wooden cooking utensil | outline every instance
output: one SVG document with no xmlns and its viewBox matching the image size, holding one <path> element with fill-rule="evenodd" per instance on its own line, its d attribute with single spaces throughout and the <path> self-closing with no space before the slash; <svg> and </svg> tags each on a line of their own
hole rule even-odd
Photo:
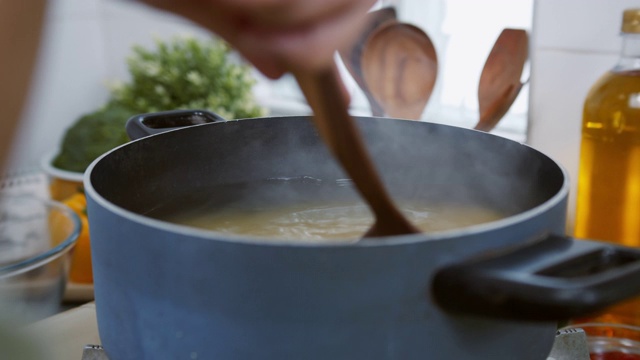
<svg viewBox="0 0 640 360">
<path fill-rule="evenodd" d="M 366 24 L 358 39 L 352 45 L 345 49 L 339 50 L 339 54 L 345 66 L 358 85 L 363 91 L 370 105 L 373 116 L 383 116 L 384 112 L 382 108 L 371 94 L 363 78 L 361 66 L 362 51 L 365 43 L 371 34 L 378 28 L 389 22 L 396 21 L 397 17 L 395 8 L 391 7 L 387 7 L 374 11 L 368 12 Z"/>
<path fill-rule="evenodd" d="M 408 119 L 418 119 L 422 113 L 430 97 L 436 82 L 438 67 L 438 62 L 435 48 L 427 34 L 417 27 L 404 23 L 395 22 L 385 24 L 369 36 L 362 52 L 362 70 L 365 82 L 376 101 L 380 103 L 387 116 Z"/>
<path fill-rule="evenodd" d="M 369 156 L 356 124 L 347 111 L 348 105 L 344 88 L 336 67 L 332 67 L 316 73 L 294 72 L 299 85 L 314 112 L 314 122 L 321 136 L 330 148 L 354 183 L 374 214 L 375 220 L 374 224 L 365 236 L 370 237 L 388 236 L 415 233 L 421 232 L 409 222 L 395 205 L 386 190 Z"/>
<path fill-rule="evenodd" d="M 524 66 L 528 57 L 528 36 L 526 31 L 521 29 L 507 29 L 503 30 L 494 45 L 486 61 L 480 77 L 478 92 L 480 118 L 474 129 L 485 131 L 492 130 L 513 104 L 523 85 L 521 78 Z"/>
</svg>

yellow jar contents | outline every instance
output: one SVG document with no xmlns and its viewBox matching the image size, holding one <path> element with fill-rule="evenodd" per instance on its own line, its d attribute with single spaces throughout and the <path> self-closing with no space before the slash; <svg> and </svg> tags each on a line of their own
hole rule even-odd
<svg viewBox="0 0 640 360">
<path fill-rule="evenodd" d="M 623 41 L 619 61 L 612 70 L 602 76 L 591 88 L 585 101 L 583 113 L 582 135 L 575 229 L 575 235 L 580 238 L 588 238 L 612 242 L 631 247 L 640 247 L 640 9 L 629 9 L 624 11 L 621 30 Z M 618 323 L 640 326 L 640 298 L 636 298 L 609 308 L 598 314 L 573 321 L 579 323 L 585 322 Z"/>
<path fill-rule="evenodd" d="M 604 75 L 592 88 L 585 102 L 582 130 L 582 137 L 575 235 L 581 238 L 590 238 L 611 241 L 630 246 L 640 246 L 640 70 L 626 72 L 610 72 Z"/>
</svg>

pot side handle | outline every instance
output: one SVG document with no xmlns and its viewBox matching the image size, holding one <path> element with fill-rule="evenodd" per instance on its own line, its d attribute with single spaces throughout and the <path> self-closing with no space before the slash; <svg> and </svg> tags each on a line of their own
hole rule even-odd
<svg viewBox="0 0 640 360">
<path fill-rule="evenodd" d="M 489 316 L 506 319 L 534 321 L 557 321 L 587 315 L 640 293 L 640 250 L 589 240 L 580 240 L 558 235 L 550 234 L 534 242 L 502 252 L 474 258 L 441 269 L 436 272 L 431 290 L 437 304 L 446 311 L 454 313 Z"/>
<path fill-rule="evenodd" d="M 226 121 L 223 117 L 210 111 L 202 110 L 174 110 L 168 111 L 136 115 L 130 118 L 126 124 L 126 131 L 131 140 L 135 140 L 144 137 L 189 126 L 209 123 Z"/>
</svg>

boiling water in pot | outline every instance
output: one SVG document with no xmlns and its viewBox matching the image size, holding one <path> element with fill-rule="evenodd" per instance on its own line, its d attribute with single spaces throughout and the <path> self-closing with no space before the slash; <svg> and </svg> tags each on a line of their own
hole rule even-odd
<svg viewBox="0 0 640 360">
<path fill-rule="evenodd" d="M 149 215 L 170 222 L 229 234 L 278 240 L 303 241 L 341 240 L 346 241 L 358 240 L 373 224 L 373 216 L 366 204 L 357 197 L 352 183 L 348 180 L 326 181 L 305 177 L 301 178 L 272 179 L 260 182 L 223 185 L 207 189 L 206 194 L 200 194 L 200 199 L 174 199 L 164 204 Z M 482 206 L 451 203 L 435 203 L 413 199 L 398 199 L 398 204 L 409 220 L 424 232 L 431 232 L 459 228 L 500 219 L 505 215 Z"/>
<path fill-rule="evenodd" d="M 319 201 L 258 210 L 250 209 L 235 209 L 228 211 L 215 210 L 208 212 L 178 216 L 169 220 L 176 223 L 232 234 L 287 240 L 357 239 L 370 228 L 374 218 L 366 205 L 352 202 L 323 202 Z M 481 208 L 443 205 L 432 206 L 416 203 L 400 202 L 399 206 L 409 220 L 423 231 L 428 232 L 457 228 L 490 221 L 500 218 L 501 216 Z"/>
</svg>

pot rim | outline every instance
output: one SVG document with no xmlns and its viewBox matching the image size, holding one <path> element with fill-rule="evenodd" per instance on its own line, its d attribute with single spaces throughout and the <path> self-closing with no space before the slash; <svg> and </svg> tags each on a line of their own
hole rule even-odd
<svg viewBox="0 0 640 360">
<path fill-rule="evenodd" d="M 198 126 L 211 126 L 224 124 L 230 121 L 195 125 L 148 136 L 121 145 L 103 154 L 92 162 L 84 173 L 83 180 L 86 195 L 101 206 L 118 215 L 129 219 L 142 225 L 179 235 L 239 244 L 273 247 L 315 248 L 338 247 L 371 247 L 404 245 L 428 241 L 437 241 L 468 236 L 472 234 L 488 232 L 497 228 L 509 227 L 533 218 L 549 210 L 565 199 L 568 195 L 570 185 L 567 171 L 564 167 L 547 155 L 529 145 L 486 132 L 455 126 L 437 123 L 430 123 L 437 126 L 453 127 L 459 129 L 476 132 L 484 136 L 491 136 L 517 143 L 546 158 L 560 170 L 563 176 L 563 183 L 559 190 L 550 198 L 541 204 L 525 211 L 496 220 L 457 229 L 437 231 L 425 233 L 356 239 L 349 241 L 342 239 L 334 239 L 327 241 L 313 241 L 305 242 L 259 237 L 242 236 L 176 224 L 142 215 L 122 208 L 107 200 L 94 189 L 91 183 L 91 175 L 95 167 L 102 159 L 119 150 L 135 142 L 144 140 L 151 136 L 164 136 L 175 131 L 179 131 Z M 237 121 L 254 120 L 263 121 L 268 118 L 233 120 Z M 278 119 L 297 116 L 278 116 L 273 118 Z"/>
</svg>

